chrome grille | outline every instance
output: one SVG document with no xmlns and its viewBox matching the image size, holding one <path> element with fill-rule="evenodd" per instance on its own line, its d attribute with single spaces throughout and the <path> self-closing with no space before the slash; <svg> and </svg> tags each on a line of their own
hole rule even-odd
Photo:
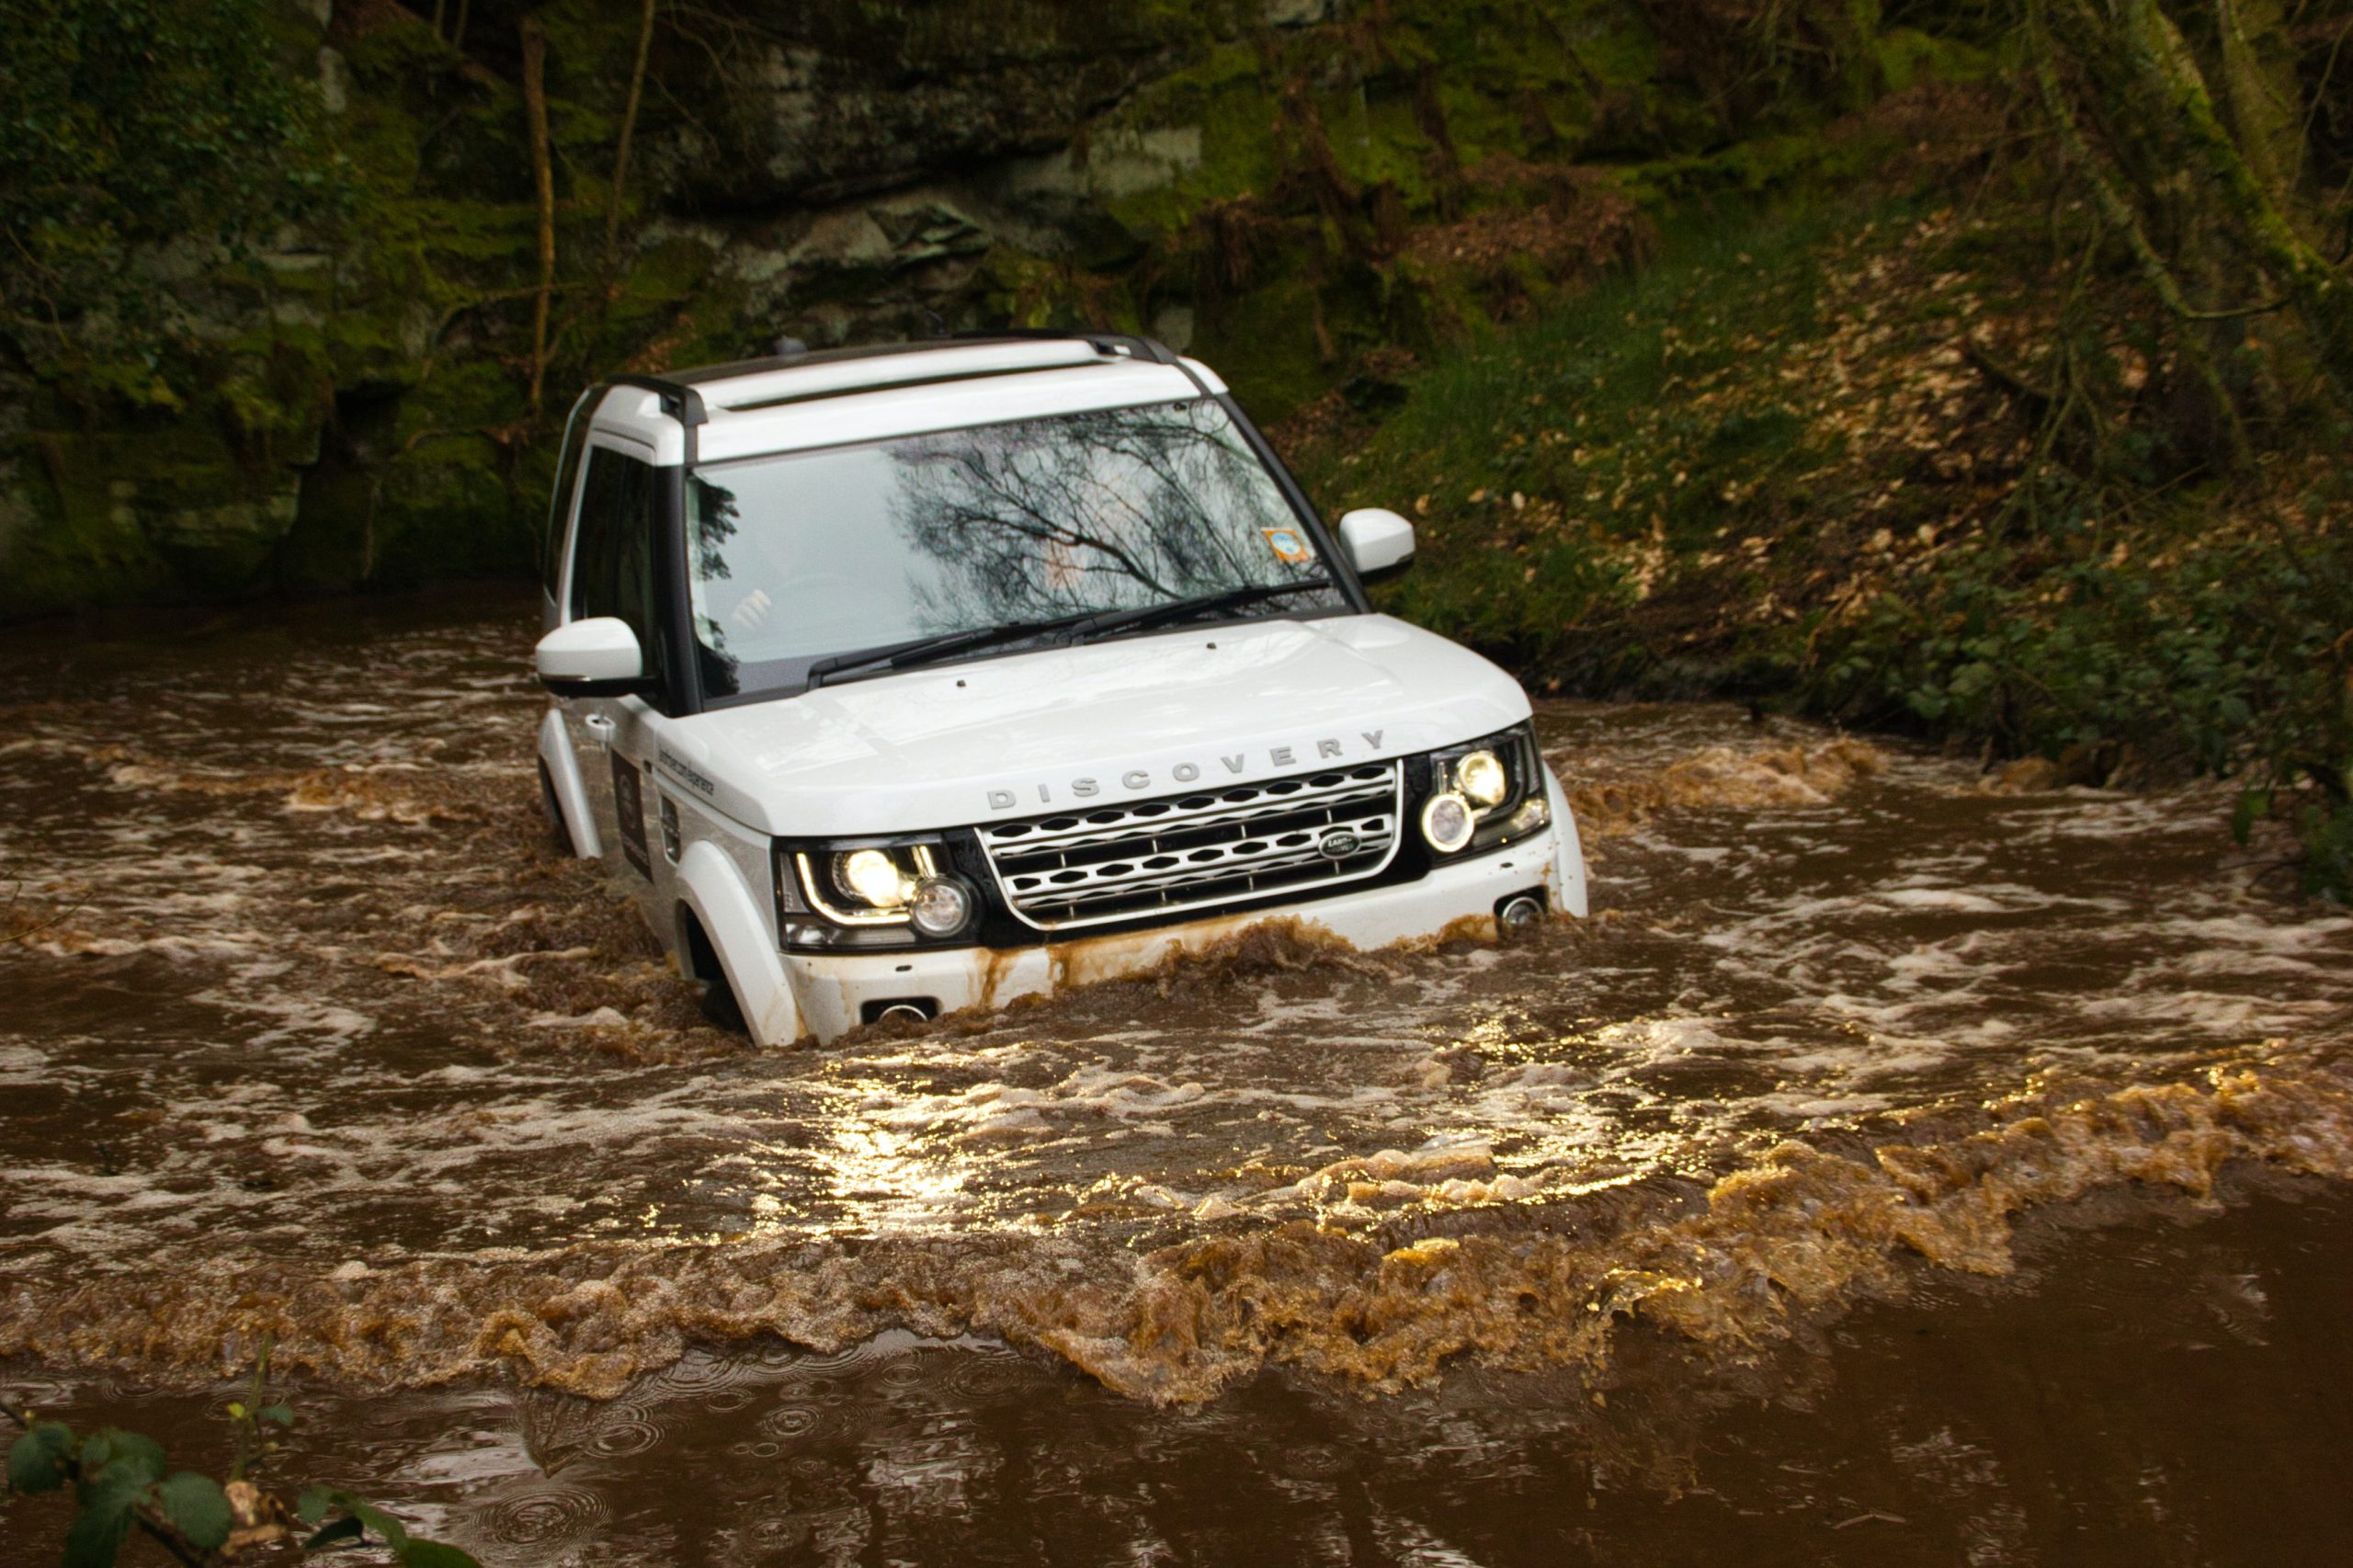
<svg viewBox="0 0 2353 1568">
<path fill-rule="evenodd" d="M 1039 929 L 1064 928 L 1217 906 L 1278 892 L 1310 892 L 1373 876 L 1388 867 L 1398 844 L 1402 786 L 1398 763 L 1388 761 L 987 825 L 978 830 L 1004 897 L 1017 916 Z M 1334 836 L 1343 833 L 1356 839 L 1352 846 Z"/>
</svg>

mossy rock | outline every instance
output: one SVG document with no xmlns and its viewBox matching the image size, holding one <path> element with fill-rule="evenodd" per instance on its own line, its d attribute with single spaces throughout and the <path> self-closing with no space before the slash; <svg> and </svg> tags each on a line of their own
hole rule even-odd
<svg viewBox="0 0 2353 1568">
<path fill-rule="evenodd" d="M 22 615 L 86 604 L 170 598 L 221 598 L 248 594 L 266 583 L 265 565 L 295 516 L 296 494 L 290 471 L 249 465 L 229 444 L 199 426 L 181 426 L 162 432 L 35 433 L 18 455 L 17 472 L 29 481 L 31 510 L 39 524 L 15 540 L 0 576 L 0 613 Z"/>
</svg>

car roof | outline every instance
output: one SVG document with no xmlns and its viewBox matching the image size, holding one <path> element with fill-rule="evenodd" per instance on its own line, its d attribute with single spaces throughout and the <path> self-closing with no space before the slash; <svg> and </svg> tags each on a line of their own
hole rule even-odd
<svg viewBox="0 0 2353 1568">
<path fill-rule="evenodd" d="M 639 449 L 657 463 L 706 462 L 847 444 L 1055 415 L 1222 394 L 1227 390 L 1214 373 L 1148 339 L 1111 334 L 1006 334 L 796 354 L 654 376 L 619 377 L 595 403 L 591 430 Z"/>
</svg>

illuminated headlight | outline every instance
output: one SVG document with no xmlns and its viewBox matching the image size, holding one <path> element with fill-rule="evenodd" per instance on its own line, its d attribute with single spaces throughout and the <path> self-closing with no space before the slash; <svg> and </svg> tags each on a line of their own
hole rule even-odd
<svg viewBox="0 0 2353 1568">
<path fill-rule="evenodd" d="M 906 926 L 914 923 L 913 910 L 926 887 L 942 879 L 935 846 L 917 844 L 795 852 L 790 858 L 798 872 L 797 884 L 813 911 L 838 926 Z M 782 887 L 787 910 L 794 904 L 793 886 Z"/>
<path fill-rule="evenodd" d="M 1455 787 L 1475 808 L 1484 811 L 1501 804 L 1511 794 L 1511 780 L 1502 761 L 1492 750 L 1478 750 L 1471 753 L 1456 764 L 1453 771 Z"/>
<path fill-rule="evenodd" d="M 915 929 L 932 937 L 946 937 L 961 932 L 970 922 L 974 907 L 974 898 L 968 885 L 955 877 L 940 877 L 925 881 L 915 889 L 909 903 L 909 917 Z"/>
<path fill-rule="evenodd" d="M 1468 845 L 1475 831 L 1477 817 L 1472 806 L 1461 795 L 1447 792 L 1431 797 L 1423 807 L 1420 821 L 1422 834 L 1431 847 L 1442 854 L 1453 854 Z"/>
<path fill-rule="evenodd" d="M 1423 836 L 1432 851 L 1440 856 L 1483 852 L 1518 840 L 1544 828 L 1551 821 L 1544 770 L 1531 725 L 1526 723 L 1430 754 L 1429 794 L 1420 814 Z"/>
<path fill-rule="evenodd" d="M 831 866 L 833 881 L 840 892 L 875 910 L 896 910 L 907 904 L 915 891 L 915 882 L 892 851 L 870 848 L 833 855 Z"/>
</svg>

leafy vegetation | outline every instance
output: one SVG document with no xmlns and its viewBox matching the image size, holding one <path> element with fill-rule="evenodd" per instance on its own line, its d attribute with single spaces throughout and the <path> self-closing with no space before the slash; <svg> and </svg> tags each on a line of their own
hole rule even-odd
<svg viewBox="0 0 2353 1568">
<path fill-rule="evenodd" d="M 233 1454 L 223 1479 L 169 1468 L 164 1449 L 151 1437 L 108 1426 L 78 1437 L 66 1424 L 7 1405 L 0 1409 L 20 1430 L 6 1454 L 8 1489 L 28 1496 L 71 1489 L 74 1512 L 63 1538 L 62 1568 L 111 1568 L 135 1529 L 186 1568 L 210 1568 L 258 1549 L 292 1546 L 312 1552 L 372 1543 L 387 1548 L 401 1568 L 476 1568 L 473 1558 L 458 1549 L 409 1535 L 400 1521 L 344 1490 L 324 1487 L 307 1488 L 292 1510 L 253 1479 L 279 1453 L 278 1434 L 293 1426 L 293 1410 L 268 1392 L 266 1342 L 244 1399 L 230 1402 L 226 1411 L 234 1437 Z"/>
<path fill-rule="evenodd" d="M 2353 14 L 2346 0 L 1938 0 L 1885 9 L 1832 0 L 1385 0 L 1277 27 L 1260 6 L 1157 4 L 1119 14 L 1056 0 L 974 18 L 877 3 L 809 35 L 793 17 L 746 6 L 335 6 L 324 26 L 294 7 L 207 0 L 0 0 L 13 46 L 0 64 L 1 415 L 26 439 L 0 447 L 0 610 L 117 597 L 348 585 L 525 565 L 564 388 L 608 370 L 734 357 L 789 331 L 816 339 L 998 322 L 1183 329 L 1283 431 L 1326 500 L 1405 503 L 1426 525 L 1425 565 L 1392 603 L 1568 690 L 1744 693 L 2106 780 L 2203 769 L 2245 781 L 2243 824 L 2292 826 L 2312 887 L 2343 892 L 2353 843 L 2343 452 L 2353 434 Z M 1033 174 L 1068 210 L 1053 245 L 984 230 L 949 199 L 903 210 L 858 197 L 1070 139 Z M 792 146 L 777 143 L 772 61 L 806 56 L 817 74 Z M 958 108 L 904 124 L 862 40 Z M 978 89 L 964 63 L 983 49 L 1003 69 Z"/>
<path fill-rule="evenodd" d="M 2043 778 L 2096 784 L 2204 772 L 2242 779 L 2241 833 L 2275 818 L 2301 839 L 2305 886 L 2341 898 L 2353 889 L 2347 775 L 2353 765 L 2353 487 L 2336 461 L 2353 429 L 2307 335 L 2285 324 L 2233 351 L 2248 402 L 2226 423 L 2182 337 L 2211 324 L 2177 316 L 2150 290 L 2142 262 L 2064 165 L 1984 154 L 1850 195 L 1842 210 L 1754 219 L 1669 244 L 1666 260 L 1433 368 L 1385 425 L 1311 435 L 1302 465 L 1329 506 L 1405 504 L 1425 522 L 1426 563 L 1390 595 L 1398 611 L 1479 643 L 1568 690 L 1744 694 L 1855 722 L 1914 729 L 1996 760 L 2040 757 Z"/>
<path fill-rule="evenodd" d="M 0 234 L 8 254 L 0 278 L 17 346 L 37 358 L 77 351 L 72 330 L 97 312 L 126 355 L 88 371 L 134 400 L 160 395 L 154 387 L 126 378 L 126 362 L 153 369 L 169 310 L 137 296 L 142 281 L 125 277 L 125 264 L 135 246 L 177 246 L 200 263 L 210 249 L 240 250 L 267 224 L 311 216 L 330 182 L 314 146 L 315 103 L 286 69 L 285 40 L 272 31 L 268 9 L 234 0 L 6 0 L 0 12 L 9 48 L 0 55 Z"/>
<path fill-rule="evenodd" d="M 13 136 L 0 159 L 0 616 L 128 600 L 325 589 L 525 568 L 566 391 L 605 372 L 741 358 L 788 334 L 819 344 L 1014 323 L 1165 330 L 1221 364 L 1261 412 L 1279 414 L 1340 386 L 1383 397 L 1414 356 L 1528 314 L 1647 251 L 1648 214 L 1712 190 L 1776 188 L 1859 151 L 1824 148 L 1809 128 L 1870 90 L 1877 60 L 1944 62 L 1942 45 L 1881 45 L 1865 13 L 1823 0 L 1749 15 L 1691 0 L 1404 0 L 1334 8 L 1159 4 L 1122 10 L 1066 0 L 975 10 L 884 3 L 811 15 L 750 4 L 301 5 L 295 0 L 0 0 L 21 48 L 0 64 Z M 789 109 L 777 99 L 779 57 L 815 73 Z"/>
</svg>

